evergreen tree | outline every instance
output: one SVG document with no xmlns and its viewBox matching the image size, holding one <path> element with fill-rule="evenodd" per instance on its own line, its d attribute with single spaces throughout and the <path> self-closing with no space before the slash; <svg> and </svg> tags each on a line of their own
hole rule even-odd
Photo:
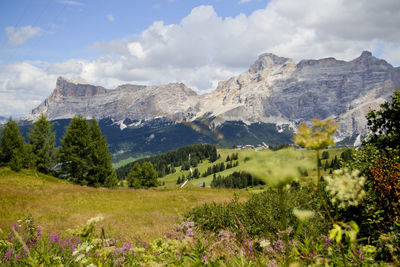
<svg viewBox="0 0 400 267">
<path fill-rule="evenodd" d="M 28 135 L 33 155 L 33 161 L 36 169 L 41 172 L 45 173 L 49 173 L 53 165 L 53 161 L 55 142 L 55 134 L 52 130 L 52 126 L 45 115 L 41 114 L 39 118 L 33 125 L 30 129 Z"/>
<path fill-rule="evenodd" d="M 321 159 L 329 159 L 329 152 L 327 151 L 323 151 L 322 154 Z"/>
<path fill-rule="evenodd" d="M 129 186 L 132 187 L 136 189 L 141 188 L 145 188 L 154 187 L 159 185 L 157 172 L 154 168 L 151 162 L 144 162 L 141 167 L 137 161 L 133 166 L 127 177 L 128 183 Z"/>
<path fill-rule="evenodd" d="M 0 147 L 0 162 L 11 165 L 10 166 L 13 170 L 18 171 L 24 166 L 24 163 L 29 156 L 24 152 L 27 152 L 25 147 L 24 140 L 19 130 L 18 124 L 10 117 L 7 123 L 3 127 L 1 134 Z"/>
<path fill-rule="evenodd" d="M 176 183 L 177 184 L 181 184 L 181 177 L 179 175 Z"/>
<path fill-rule="evenodd" d="M 130 187 L 132 187 L 136 189 L 141 188 L 141 180 L 140 182 L 142 170 L 140 164 L 137 162 L 136 162 L 131 169 L 127 177 L 128 185 Z"/>
<path fill-rule="evenodd" d="M 217 150 L 215 146 L 214 146 L 212 150 L 211 151 L 209 160 L 211 161 L 209 162 L 214 162 L 218 159 Z"/>
<path fill-rule="evenodd" d="M 145 188 L 154 187 L 159 185 L 157 172 L 154 168 L 151 162 L 144 162 L 142 165 L 142 175 L 143 173 L 142 180 L 142 184 Z"/>
<path fill-rule="evenodd" d="M 81 116 L 77 116 L 72 119 L 66 130 L 66 132 L 61 142 L 62 144 L 59 153 L 59 161 L 61 165 L 61 177 L 79 184 L 86 185 L 89 172 L 89 163 L 88 158 L 90 154 L 91 144 L 90 146 L 91 136 L 90 126 L 87 120 Z"/>
<path fill-rule="evenodd" d="M 193 177 L 197 179 L 200 178 L 200 173 L 198 169 L 199 168 L 195 168 L 195 169 L 193 173 Z"/>
<path fill-rule="evenodd" d="M 400 148 L 400 91 L 394 91 L 392 97 L 392 102 L 386 102 L 380 105 L 380 109 L 376 111 L 372 110 L 368 113 L 366 117 L 368 121 L 368 126 L 370 130 L 370 133 L 367 139 L 366 143 L 372 144 L 381 149 L 385 149 L 386 147 L 393 148 Z"/>
<path fill-rule="evenodd" d="M 91 138 L 89 147 L 88 164 L 88 173 L 87 177 L 88 185 L 97 187 L 103 185 L 107 187 L 114 187 L 118 182 L 115 171 L 112 167 L 111 160 L 111 155 L 108 150 L 108 146 L 105 137 L 103 136 L 99 125 L 95 119 L 92 119 L 90 123 L 90 132 Z"/>
</svg>

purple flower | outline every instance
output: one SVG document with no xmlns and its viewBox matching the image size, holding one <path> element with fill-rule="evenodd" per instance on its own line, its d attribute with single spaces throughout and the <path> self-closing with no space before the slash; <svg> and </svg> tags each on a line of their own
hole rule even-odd
<svg viewBox="0 0 400 267">
<path fill-rule="evenodd" d="M 131 250 L 132 244 L 129 242 L 125 242 L 127 243 L 124 243 L 122 247 L 124 252 L 125 253 L 129 253 Z"/>
<path fill-rule="evenodd" d="M 42 234 L 42 229 L 39 229 L 36 235 L 38 241 L 41 240 Z"/>
<path fill-rule="evenodd" d="M 327 237 L 324 239 L 324 244 L 326 248 L 330 246 L 332 242 L 332 239 L 331 239 Z"/>
<path fill-rule="evenodd" d="M 204 265 L 207 265 L 207 255 L 204 253 L 202 257 L 202 261 Z"/>
<path fill-rule="evenodd" d="M 122 265 L 124 263 L 125 259 L 124 257 L 120 257 L 116 259 L 115 258 L 114 264 L 117 265 Z"/>
<path fill-rule="evenodd" d="M 309 258 L 313 259 L 315 256 L 315 254 L 313 253 L 309 253 L 308 256 Z"/>
<path fill-rule="evenodd" d="M 278 240 L 276 241 L 275 241 L 273 245 L 274 245 L 274 248 L 277 253 L 281 253 L 284 254 L 286 250 L 285 244 L 282 240 Z"/>
<path fill-rule="evenodd" d="M 58 243 L 60 243 L 59 234 L 56 234 L 52 235 L 52 232 L 49 232 L 49 244 Z"/>
<path fill-rule="evenodd" d="M 4 255 L 4 260 L 9 260 L 11 257 L 14 251 L 15 250 L 10 249 L 12 250 L 7 251 Z"/>
<path fill-rule="evenodd" d="M 278 266 L 277 262 L 275 260 L 271 260 L 273 261 L 268 262 L 266 266 L 269 267 L 274 267 Z"/>
</svg>

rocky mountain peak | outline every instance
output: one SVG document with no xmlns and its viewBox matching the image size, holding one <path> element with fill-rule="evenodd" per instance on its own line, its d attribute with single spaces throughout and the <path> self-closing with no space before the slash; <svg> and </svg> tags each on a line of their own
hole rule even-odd
<svg viewBox="0 0 400 267">
<path fill-rule="evenodd" d="M 107 91 L 106 89 L 100 86 L 96 86 L 88 84 L 85 84 L 79 83 L 84 80 L 80 80 L 72 81 L 60 76 L 57 80 L 56 84 L 56 88 L 54 92 L 53 91 L 54 97 L 91 97 L 97 95 L 105 94 Z"/>
<path fill-rule="evenodd" d="M 372 53 L 369 51 L 363 51 L 360 57 L 366 58 L 367 57 L 372 57 Z"/>
<path fill-rule="evenodd" d="M 294 61 L 288 58 L 280 57 L 271 53 L 265 53 L 261 55 L 260 55 L 256 61 L 251 65 L 249 69 L 249 73 L 253 73 L 252 74 L 273 68 L 276 68 L 277 66 L 281 66 Z"/>
<path fill-rule="evenodd" d="M 199 95 L 182 83 L 170 83 L 158 86 L 122 85 L 113 90 L 107 90 L 103 87 L 86 84 L 78 80 L 71 81 L 62 77 L 58 78 L 55 90 L 42 104 L 32 111 L 31 117 L 35 118 L 43 111 L 50 119 L 71 118 L 78 114 L 86 117 L 109 118 L 118 121 L 129 119 L 138 121 L 149 120 L 162 117 L 171 118 L 175 121 L 189 121 L 198 118 L 209 117 L 215 127 L 227 121 L 241 121 L 247 123 L 259 122 L 291 125 L 295 129 L 299 123 L 316 117 L 321 119 L 334 118 L 340 125 L 337 138 L 341 138 L 365 134 L 367 129 L 366 114 L 369 108 L 375 108 L 385 101 L 390 99 L 392 92 L 400 88 L 400 68 L 395 68 L 385 61 L 372 56 L 372 52 L 364 51 L 359 57 L 351 61 L 338 60 L 332 57 L 315 60 L 303 60 L 297 64 L 291 59 L 268 53 L 260 55 L 247 71 L 220 83 L 214 92 L 204 95 Z"/>
</svg>

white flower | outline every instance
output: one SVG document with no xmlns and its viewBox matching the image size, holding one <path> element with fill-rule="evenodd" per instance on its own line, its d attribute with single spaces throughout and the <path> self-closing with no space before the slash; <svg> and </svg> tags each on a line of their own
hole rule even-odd
<svg viewBox="0 0 400 267">
<path fill-rule="evenodd" d="M 345 208 L 349 206 L 357 206 L 364 197 L 366 192 L 363 189 L 366 180 L 365 177 L 359 176 L 360 174 L 359 170 L 354 170 L 351 172 L 346 168 L 334 171 L 333 176 L 327 176 L 325 179 L 327 183 L 326 190 L 331 196 L 332 198 L 331 200 L 333 204 L 339 203 L 338 208 Z"/>
<path fill-rule="evenodd" d="M 101 221 L 105 219 L 104 218 L 102 215 L 98 215 L 98 216 L 91 218 L 87 221 L 88 226 L 89 225 L 93 223 L 93 224 Z"/>
<path fill-rule="evenodd" d="M 315 215 L 313 211 L 309 210 L 303 210 L 295 208 L 293 210 L 293 214 L 301 221 L 303 222 L 309 219 L 311 219 Z"/>
</svg>

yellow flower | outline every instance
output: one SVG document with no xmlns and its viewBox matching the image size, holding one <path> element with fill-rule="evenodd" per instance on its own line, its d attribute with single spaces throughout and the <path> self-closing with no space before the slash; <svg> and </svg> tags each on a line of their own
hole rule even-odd
<svg viewBox="0 0 400 267">
<path fill-rule="evenodd" d="M 334 139 L 330 136 L 338 129 L 338 124 L 334 120 L 330 119 L 323 121 L 316 119 L 312 119 L 312 128 L 309 127 L 304 123 L 301 124 L 298 129 L 298 134 L 294 138 L 294 142 L 300 146 L 305 148 L 312 149 L 316 150 L 335 145 Z"/>
</svg>

